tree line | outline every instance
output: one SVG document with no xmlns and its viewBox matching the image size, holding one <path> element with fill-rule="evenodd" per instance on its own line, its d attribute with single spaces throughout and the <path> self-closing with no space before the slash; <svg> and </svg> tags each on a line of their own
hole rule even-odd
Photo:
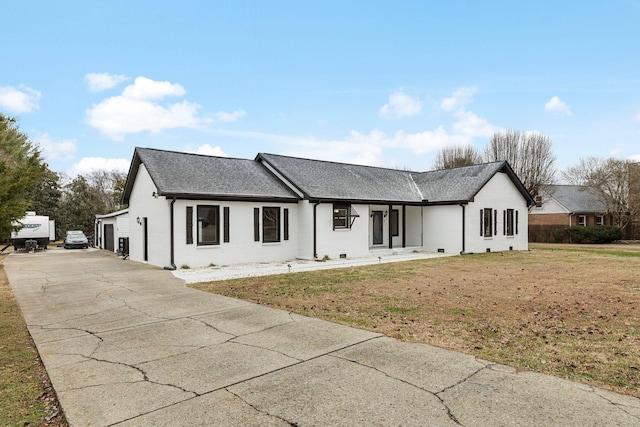
<svg viewBox="0 0 640 427">
<path fill-rule="evenodd" d="M 126 179 L 126 174 L 117 171 L 97 170 L 71 179 L 66 175 L 52 171 L 43 159 L 40 148 L 29 140 L 28 136 L 20 130 L 16 119 L 0 114 L 0 241 L 8 241 L 16 221 L 24 217 L 26 211 L 34 211 L 39 215 L 46 215 L 56 221 L 56 233 L 58 238 L 63 238 L 67 230 L 81 230 L 89 236 L 93 235 L 95 215 L 113 212 L 122 208 L 120 200 Z"/>
<path fill-rule="evenodd" d="M 58 237 L 62 237 L 68 229 L 83 230 L 89 237 L 93 234 L 95 215 L 113 212 L 122 208 L 120 201 L 126 180 L 126 174 L 114 171 L 98 170 L 71 179 L 63 174 L 52 171 L 45 162 L 40 149 L 20 130 L 16 119 L 0 114 L 0 241 L 5 241 L 9 238 L 14 222 L 24 217 L 25 212 L 30 210 L 55 220 Z M 444 169 L 497 161 L 507 161 L 531 195 L 535 197 L 548 185 L 554 184 L 559 176 L 567 183 L 590 187 L 601 193 L 618 226 L 624 228 L 631 218 L 640 214 L 638 204 L 631 199 L 638 196 L 629 188 L 631 161 L 618 159 L 582 158 L 578 164 L 559 173 L 556 168 L 556 161 L 550 137 L 537 132 L 523 132 L 516 129 L 495 133 L 481 151 L 470 145 L 444 147 L 436 155 L 432 169 Z"/>
</svg>

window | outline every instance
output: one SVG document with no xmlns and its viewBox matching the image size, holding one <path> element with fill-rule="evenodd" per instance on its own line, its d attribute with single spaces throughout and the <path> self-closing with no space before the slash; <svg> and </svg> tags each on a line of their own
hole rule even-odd
<svg viewBox="0 0 640 427">
<path fill-rule="evenodd" d="M 604 216 L 602 215 L 597 215 L 595 218 L 596 227 L 597 226 L 603 226 L 604 224 Z"/>
<path fill-rule="evenodd" d="M 355 218 L 359 217 L 358 213 L 355 210 L 350 204 L 338 203 L 334 203 L 333 208 L 333 229 L 350 229 L 352 226 Z"/>
<path fill-rule="evenodd" d="M 262 223 L 263 243 L 280 242 L 280 207 L 263 207 Z"/>
<path fill-rule="evenodd" d="M 333 204 L 333 229 L 349 229 L 350 227 L 349 215 L 350 205 L 346 204 Z"/>
<path fill-rule="evenodd" d="M 480 209 L 480 220 L 481 220 L 480 224 L 481 228 L 480 229 L 480 235 L 486 237 L 493 237 L 493 228 L 494 224 L 493 219 L 493 209 L 490 208 Z"/>
<path fill-rule="evenodd" d="M 219 206 L 201 205 L 197 205 L 197 225 L 198 229 L 197 234 L 197 245 L 217 245 L 220 243 L 219 234 Z"/>
<path fill-rule="evenodd" d="M 584 215 L 579 215 L 578 218 L 578 226 L 586 226 L 587 224 L 587 217 Z"/>
<path fill-rule="evenodd" d="M 391 234 L 393 236 L 399 236 L 399 210 L 395 209 L 392 209 L 390 218 Z"/>
<path fill-rule="evenodd" d="M 193 244 L 193 208 L 192 206 L 188 206 L 187 208 L 186 206 L 186 244 Z"/>
<path fill-rule="evenodd" d="M 513 236 L 514 234 L 515 227 L 514 226 L 514 209 L 508 209 L 504 211 L 504 234 L 508 236 Z"/>
</svg>

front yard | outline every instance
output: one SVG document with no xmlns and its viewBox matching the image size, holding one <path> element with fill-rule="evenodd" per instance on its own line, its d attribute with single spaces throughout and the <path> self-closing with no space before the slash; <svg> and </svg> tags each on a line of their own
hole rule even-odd
<svg viewBox="0 0 640 427">
<path fill-rule="evenodd" d="M 640 397 L 640 247 L 613 245 L 608 246 L 532 245 L 530 252 L 491 253 L 361 267 L 288 274 L 190 285 L 196 288 L 386 334 L 404 341 L 419 342 L 472 354 L 481 358 L 523 369 L 546 373 Z"/>
</svg>

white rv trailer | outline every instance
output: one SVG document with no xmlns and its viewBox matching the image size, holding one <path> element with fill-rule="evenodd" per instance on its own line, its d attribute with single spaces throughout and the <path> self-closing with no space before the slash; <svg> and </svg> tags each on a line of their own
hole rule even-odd
<svg viewBox="0 0 640 427">
<path fill-rule="evenodd" d="M 49 242 L 55 240 L 55 221 L 46 216 L 38 215 L 34 212 L 29 211 L 24 218 L 18 221 L 18 225 L 22 227 L 17 231 L 12 232 L 11 237 L 11 241 L 15 250 L 22 249 L 46 249 Z"/>
</svg>

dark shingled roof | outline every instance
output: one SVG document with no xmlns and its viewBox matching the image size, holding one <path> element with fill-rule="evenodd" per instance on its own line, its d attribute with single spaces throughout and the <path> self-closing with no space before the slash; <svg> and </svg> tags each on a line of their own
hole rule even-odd
<svg viewBox="0 0 640 427">
<path fill-rule="evenodd" d="M 136 147 L 123 198 L 127 203 L 140 162 L 144 164 L 158 190 L 159 195 L 186 198 L 262 199 L 269 200 L 297 201 L 299 197 L 284 184 L 261 163 L 250 160 L 210 156 Z"/>
<path fill-rule="evenodd" d="M 298 158 L 264 153 L 260 153 L 255 159 L 272 166 L 309 199 L 379 202 L 390 202 L 419 203 L 423 200 L 411 177 L 411 172 L 391 169 Z"/>
<path fill-rule="evenodd" d="M 505 169 L 506 162 L 495 162 L 471 166 L 418 173 L 413 173 L 413 178 L 425 201 L 433 203 L 447 203 L 466 202 L 472 200 L 484 185 L 497 173 Z"/>
<path fill-rule="evenodd" d="M 161 196 L 197 199 L 259 200 L 293 202 L 303 198 L 311 200 L 373 203 L 424 204 L 468 203 L 497 172 L 506 172 L 529 204 L 534 204 L 533 200 L 506 161 L 459 168 L 419 173 L 401 170 L 298 158 L 265 153 L 258 154 L 255 160 L 218 157 L 136 147 L 123 194 L 123 203 L 128 203 L 139 164 L 144 164 Z M 281 181 L 277 175 L 282 176 L 288 183 Z"/>
<path fill-rule="evenodd" d="M 567 209 L 572 212 L 594 212 L 599 213 L 606 212 L 607 208 L 607 204 L 603 195 L 593 188 L 573 185 L 549 185 L 544 189 L 557 201 Z"/>
</svg>

